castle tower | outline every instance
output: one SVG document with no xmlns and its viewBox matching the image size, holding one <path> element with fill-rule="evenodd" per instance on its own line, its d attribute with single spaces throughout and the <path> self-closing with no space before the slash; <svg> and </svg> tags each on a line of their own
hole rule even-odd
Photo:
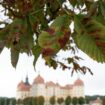
<svg viewBox="0 0 105 105">
<path fill-rule="evenodd" d="M 74 82 L 73 88 L 73 92 L 72 97 L 85 97 L 84 92 L 84 85 L 83 81 L 79 78 Z"/>
<path fill-rule="evenodd" d="M 30 96 L 30 89 L 31 85 L 30 85 L 28 80 L 28 76 L 27 75 L 24 83 L 22 79 L 21 82 L 18 84 L 17 89 L 16 95 L 16 99 L 23 99 Z"/>
<path fill-rule="evenodd" d="M 31 85 L 29 83 L 29 79 L 27 74 L 25 81 L 25 84 L 27 85 Z"/>
<path fill-rule="evenodd" d="M 44 80 L 40 74 L 38 74 L 38 75 L 34 80 L 31 88 L 30 95 L 34 97 L 37 96 L 45 96 L 46 95 L 45 88 L 45 84 Z"/>
</svg>

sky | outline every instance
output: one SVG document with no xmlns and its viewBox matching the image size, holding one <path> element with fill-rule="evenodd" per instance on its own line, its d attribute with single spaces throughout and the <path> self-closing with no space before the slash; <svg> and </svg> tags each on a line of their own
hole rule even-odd
<svg viewBox="0 0 105 105">
<path fill-rule="evenodd" d="M 84 60 L 80 62 L 80 64 L 88 66 L 92 71 L 94 74 L 93 76 L 88 73 L 85 75 L 79 73 L 79 74 L 74 73 L 74 74 L 71 78 L 71 75 L 70 70 L 68 70 L 62 71 L 61 68 L 56 69 L 58 70 L 53 70 L 52 68 L 48 68 L 50 67 L 44 65 L 44 60 L 40 57 L 36 65 L 36 72 L 33 66 L 33 57 L 30 57 L 25 54 L 21 54 L 18 62 L 17 67 L 16 69 L 12 67 L 10 57 L 10 52 L 9 50 L 5 48 L 0 55 L 0 96 L 11 97 L 15 97 L 16 95 L 16 91 L 18 83 L 22 80 L 25 80 L 26 75 L 28 74 L 29 80 L 30 83 L 32 84 L 34 78 L 40 73 L 40 74 L 45 80 L 45 82 L 50 80 L 56 83 L 57 81 L 61 86 L 65 85 L 69 83 L 71 84 L 79 77 L 82 79 L 85 85 L 85 94 L 88 95 L 105 95 L 105 64 L 101 64 L 96 62 L 91 59 L 85 54 L 83 52 L 79 51 L 79 55 L 83 57 L 84 59 Z M 61 54 L 62 56 L 62 53 Z"/>
</svg>

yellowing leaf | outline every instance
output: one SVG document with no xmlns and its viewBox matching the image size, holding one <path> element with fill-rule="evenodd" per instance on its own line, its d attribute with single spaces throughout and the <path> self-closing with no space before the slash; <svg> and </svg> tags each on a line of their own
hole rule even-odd
<svg viewBox="0 0 105 105">
<path fill-rule="evenodd" d="M 76 36 L 75 34 L 75 41 L 79 48 L 88 55 L 95 60 L 99 62 L 105 62 L 105 26 L 98 21 L 94 18 L 87 18 L 83 16 L 82 17 L 83 18 L 79 18 L 82 16 L 77 15 L 76 17 L 75 15 L 75 27 L 77 34 Z"/>
<path fill-rule="evenodd" d="M 40 34 L 38 39 L 39 45 L 42 49 L 42 55 L 46 61 L 48 65 L 52 65 L 51 62 L 51 57 L 55 56 L 56 54 L 57 53 L 58 53 L 60 49 L 64 47 L 68 41 L 70 36 L 70 31 L 69 27 L 70 21 L 68 16 L 64 15 L 62 16 L 60 16 L 57 18 L 55 20 L 48 29 L 47 29 Z"/>
<path fill-rule="evenodd" d="M 59 50 L 65 46 L 68 41 L 70 36 L 70 32 L 69 25 L 71 23 L 67 23 L 69 22 L 69 17 L 68 17 L 65 15 L 61 16 L 60 16 L 57 18 L 55 20 L 51 25 L 49 28 L 44 31 L 42 31 L 42 32 L 39 36 L 39 37 L 38 41 L 40 46 L 42 49 L 42 55 L 45 56 L 52 56 L 56 54 Z"/>
</svg>

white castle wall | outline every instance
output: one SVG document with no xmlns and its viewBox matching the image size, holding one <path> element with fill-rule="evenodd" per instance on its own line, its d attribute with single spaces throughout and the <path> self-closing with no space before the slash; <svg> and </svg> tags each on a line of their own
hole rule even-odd
<svg viewBox="0 0 105 105">
<path fill-rule="evenodd" d="M 33 97 L 40 96 L 44 96 L 45 100 L 49 100 L 51 98 L 49 97 L 56 96 L 56 98 L 61 97 L 65 98 L 64 99 L 68 96 L 75 97 L 85 97 L 84 92 L 84 85 L 73 85 L 73 87 L 69 89 L 65 88 L 60 88 L 62 87 L 58 85 L 52 86 L 46 86 L 46 83 L 37 83 L 35 84 L 36 83 L 32 84 L 31 89 L 30 87 L 30 91 L 21 91 L 17 89 L 17 92 L 16 99 L 23 99 L 27 97 Z"/>
</svg>

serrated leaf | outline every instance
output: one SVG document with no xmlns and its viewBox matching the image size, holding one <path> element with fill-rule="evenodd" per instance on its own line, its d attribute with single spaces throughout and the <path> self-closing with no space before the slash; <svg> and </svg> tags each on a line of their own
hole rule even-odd
<svg viewBox="0 0 105 105">
<path fill-rule="evenodd" d="M 75 39 L 75 41 L 79 48 L 93 59 L 99 62 L 105 62 L 105 48 L 104 50 L 105 46 L 105 26 L 98 21 L 94 18 L 87 18 L 83 16 L 82 17 L 80 20 L 80 17 L 82 16 L 77 15 L 76 17 L 75 15 L 75 29 L 77 33 L 77 34 L 74 39 Z"/>
<path fill-rule="evenodd" d="M 61 48 L 65 46 L 65 45 L 68 41 L 70 36 L 70 31 L 69 26 L 70 22 L 68 21 L 70 21 L 68 16 L 64 15 L 62 16 L 60 16 L 57 18 L 55 20 L 51 25 L 49 28 L 44 31 L 42 31 L 42 32 L 39 36 L 38 40 L 39 44 L 42 49 L 42 55 L 45 56 L 52 56 L 56 54 Z"/>
<path fill-rule="evenodd" d="M 32 28 L 31 30 L 30 24 L 27 18 L 23 20 L 21 19 L 15 19 L 10 25 L 9 24 L 7 28 L 9 29 L 9 33 L 6 34 L 8 34 L 4 40 L 5 40 L 6 47 L 11 48 L 11 62 L 14 68 L 15 67 L 16 67 L 18 61 L 19 53 L 22 52 L 20 53 L 26 52 L 28 54 L 30 53 L 31 49 L 33 46 L 33 35 Z M 30 28 L 28 28 L 29 26 Z M 5 30 L 4 31 L 5 33 Z"/>
<path fill-rule="evenodd" d="M 10 46 L 13 45 L 14 45 L 14 41 L 18 38 L 19 39 L 16 44 L 18 44 L 20 46 L 20 50 L 22 54 L 24 52 L 29 53 L 31 49 L 33 46 L 33 33 L 29 20 L 27 18 L 23 20 L 22 19 L 18 19 L 14 21 L 11 25 L 11 28 L 8 38 L 12 40 L 10 41 L 8 41 L 7 46 L 10 42 Z"/>
<path fill-rule="evenodd" d="M 33 31 L 36 31 L 38 26 L 38 22 L 36 21 L 38 21 L 36 17 L 33 15 L 29 15 L 29 19 L 30 23 L 31 26 Z"/>
<path fill-rule="evenodd" d="M 48 57 L 45 58 L 46 62 L 46 65 L 50 66 L 48 67 L 53 67 L 53 69 L 56 69 L 58 65 L 56 61 Z"/>
<path fill-rule="evenodd" d="M 11 49 L 11 62 L 12 66 L 16 68 L 18 62 L 19 56 L 19 49 L 15 47 L 14 47 L 12 48 Z"/>
<path fill-rule="evenodd" d="M 59 28 L 59 29 L 64 26 L 65 27 L 69 28 L 67 27 L 70 25 L 70 21 L 71 21 L 68 15 L 61 15 L 63 16 L 58 16 L 51 25 L 50 27 L 53 28 Z"/>
<path fill-rule="evenodd" d="M 41 47 L 38 45 L 37 45 L 32 48 L 32 52 L 34 56 L 34 59 L 33 64 L 35 68 L 35 66 L 37 61 L 41 53 Z"/>
</svg>

